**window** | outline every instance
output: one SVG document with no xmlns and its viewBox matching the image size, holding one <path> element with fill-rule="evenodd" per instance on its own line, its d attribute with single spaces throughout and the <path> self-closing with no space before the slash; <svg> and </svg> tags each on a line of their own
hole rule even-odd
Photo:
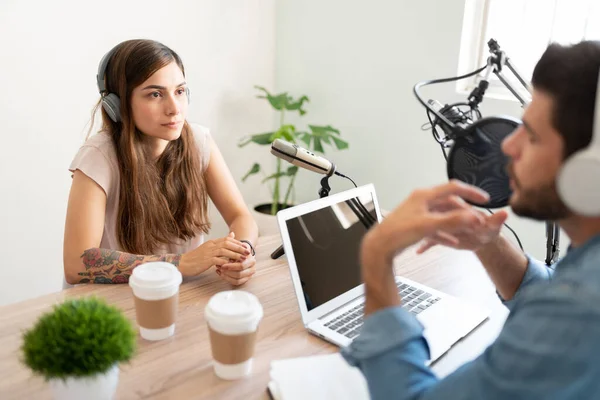
<svg viewBox="0 0 600 400">
<path fill-rule="evenodd" d="M 459 70 L 461 74 L 473 71 L 486 64 L 489 54 L 488 41 L 492 38 L 496 40 L 519 73 L 525 80 L 530 81 L 534 67 L 549 43 L 556 42 L 563 44 L 575 43 L 585 39 L 592 40 L 600 40 L 600 1 L 596 0 L 466 0 Z M 515 99 L 493 74 L 490 80 L 490 88 L 487 93 L 501 97 Z M 477 83 L 476 79 L 459 81 L 459 91 L 470 91 Z M 520 89 L 522 87 L 514 78 L 513 74 L 508 70 L 504 71 L 506 77 Z"/>
</svg>

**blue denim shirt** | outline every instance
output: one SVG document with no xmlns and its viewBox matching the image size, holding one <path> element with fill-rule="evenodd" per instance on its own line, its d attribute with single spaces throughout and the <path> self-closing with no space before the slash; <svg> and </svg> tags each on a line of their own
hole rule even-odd
<svg viewBox="0 0 600 400">
<path fill-rule="evenodd" d="M 342 349 L 342 354 L 349 363 L 358 367 L 366 378 L 372 399 L 442 399 L 446 400 L 461 399 L 509 400 L 518 399 L 600 399 L 600 236 L 596 236 L 580 247 L 570 250 L 553 271 L 543 264 L 531 259 L 521 285 L 511 300 L 504 303 L 511 311 L 497 340 L 480 356 L 440 381 L 425 364 L 429 356 L 427 345 L 422 335 L 423 327 L 413 315 L 397 306 L 380 310 L 366 318 L 361 333 L 349 347 Z"/>
</svg>

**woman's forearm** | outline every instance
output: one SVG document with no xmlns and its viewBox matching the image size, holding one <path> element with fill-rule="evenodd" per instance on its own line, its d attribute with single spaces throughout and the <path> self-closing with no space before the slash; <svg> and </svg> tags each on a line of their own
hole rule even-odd
<svg viewBox="0 0 600 400">
<path fill-rule="evenodd" d="M 244 215 L 236 218 L 229 227 L 230 231 L 235 233 L 235 239 L 240 240 L 249 240 L 255 247 L 258 236 L 258 228 L 256 223 L 251 215 Z"/>
<path fill-rule="evenodd" d="M 135 267 L 144 263 L 156 261 L 165 261 L 178 266 L 181 258 L 181 254 L 149 255 L 136 255 L 111 249 L 91 248 L 84 251 L 80 258 L 81 260 L 78 267 L 66 275 L 67 282 L 71 284 L 88 283 L 98 283 L 102 284 L 121 283 L 127 283 Z"/>
</svg>

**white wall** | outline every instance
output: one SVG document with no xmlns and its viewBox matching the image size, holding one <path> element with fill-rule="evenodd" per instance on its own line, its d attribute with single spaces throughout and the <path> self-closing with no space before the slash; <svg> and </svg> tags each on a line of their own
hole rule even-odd
<svg viewBox="0 0 600 400">
<path fill-rule="evenodd" d="M 348 151 L 326 153 L 338 166 L 339 170 L 350 176 L 359 184 L 374 182 L 383 208 L 392 208 L 416 187 L 438 184 L 447 180 L 444 159 L 430 132 L 419 129 L 427 120 L 424 110 L 412 94 L 413 85 L 423 80 L 453 76 L 457 74 L 465 0 L 410 1 L 406 0 L 377 0 L 366 2 L 339 0 L 306 0 L 302 1 L 284 0 L 277 3 L 276 22 L 276 87 L 278 91 L 289 91 L 292 95 L 307 94 L 310 98 L 307 115 L 294 121 L 300 123 L 330 124 L 342 130 L 342 136 L 351 142 Z M 511 216 L 508 222 L 518 233 L 527 251 L 539 258 L 545 258 L 545 225 Z M 502 114 L 519 116 L 522 110 L 516 102 L 486 99 L 482 106 L 483 115 Z M 458 95 L 453 84 L 424 88 L 424 94 L 445 104 L 466 99 L 466 95 Z M 298 202 L 314 199 L 319 185 L 318 177 L 302 171 L 298 184 Z M 339 178 L 331 181 L 333 190 L 342 190 L 351 186 Z"/>
<path fill-rule="evenodd" d="M 132 38 L 149 38 L 158 40 L 173 48 L 183 59 L 189 84 L 193 92 L 189 120 L 209 126 L 237 180 L 246 172 L 251 149 L 238 149 L 235 142 L 243 134 L 268 130 L 273 124 L 273 115 L 255 96 L 254 84 L 272 86 L 274 81 L 274 0 L 242 0 L 225 2 L 205 0 L 135 1 L 106 0 L 101 2 L 66 0 L 47 1 L 3 0 L 0 4 L 0 124 L 2 135 L 2 155 L 0 159 L 0 305 L 61 289 L 63 231 L 70 180 L 68 165 L 85 137 L 84 127 L 89 120 L 91 108 L 98 99 L 95 78 L 98 63 L 103 54 L 120 41 Z M 242 189 L 249 203 L 263 195 L 246 184 Z M 216 234 L 224 231 L 223 224 L 216 218 Z"/>
<path fill-rule="evenodd" d="M 3 143 L 0 164 L 0 305 L 61 289 L 63 228 L 70 180 L 67 168 L 78 147 L 83 143 L 90 110 L 98 98 L 95 82 L 97 64 L 103 54 L 119 41 L 138 37 L 158 39 L 182 55 L 193 94 L 189 120 L 209 126 L 237 181 L 255 160 L 273 161 L 264 147 L 236 148 L 237 138 L 247 133 L 265 132 L 273 128 L 275 115 L 264 101 L 255 98 L 254 84 L 311 97 L 303 123 L 330 124 L 341 129 L 343 137 L 350 141 L 350 151 L 327 154 L 359 184 L 375 182 L 383 207 L 392 208 L 414 188 L 441 183 L 446 179 L 443 159 L 429 132 L 419 130 L 427 117 L 412 95 L 412 86 L 420 80 L 456 74 L 465 0 L 409 1 L 404 0 L 342 1 L 243 0 L 224 2 L 214 0 L 128 1 L 109 0 L 99 3 L 65 0 L 46 2 L 26 0 L 3 0 L 0 5 L 0 88 L 0 122 Z M 518 232 L 528 250 L 539 258 L 544 256 L 544 225 L 512 217 L 509 221 Z M 317 198 L 318 177 L 301 171 L 297 188 L 297 202 Z M 519 116 L 518 104 L 486 99 L 483 105 L 484 114 L 501 113 Z M 252 182 L 239 185 L 249 205 L 268 199 L 267 188 Z M 430 88 L 425 94 L 448 103 L 463 98 L 450 86 Z M 226 228 L 213 209 L 213 237 L 225 234 Z M 331 181 L 334 192 L 350 187 L 349 183 L 337 178 Z"/>
</svg>

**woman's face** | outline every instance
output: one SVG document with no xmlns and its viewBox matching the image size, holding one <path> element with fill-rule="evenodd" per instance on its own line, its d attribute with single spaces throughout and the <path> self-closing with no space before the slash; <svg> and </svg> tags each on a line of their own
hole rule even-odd
<svg viewBox="0 0 600 400">
<path fill-rule="evenodd" d="M 170 140 L 175 140 L 180 137 L 183 125 L 187 115 L 188 103 L 185 78 L 177 63 L 173 62 L 158 70 L 144 82 L 133 90 L 131 97 L 131 103 L 134 122 L 139 131 L 146 135 L 149 141 L 160 155 Z"/>
</svg>

